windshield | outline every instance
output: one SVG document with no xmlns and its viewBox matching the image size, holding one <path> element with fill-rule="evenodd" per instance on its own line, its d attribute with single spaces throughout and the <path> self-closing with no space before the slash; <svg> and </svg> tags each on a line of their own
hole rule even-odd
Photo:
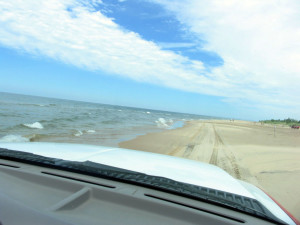
<svg viewBox="0 0 300 225">
<path fill-rule="evenodd" d="M 156 153 L 213 165 L 223 170 L 234 178 L 233 193 L 255 199 L 260 197 L 244 191 L 247 185 L 241 181 L 252 184 L 270 195 L 300 221 L 300 128 L 300 66 L 300 4 L 298 0 L 276 1 L 211 1 L 193 0 L 189 1 L 149 0 L 50 0 L 42 2 L 30 1 L 0 1 L 0 148 L 7 143 L 65 143 L 102 146 L 107 151 L 116 148 L 135 150 L 134 157 L 143 157 L 140 152 Z M 150 161 L 142 163 L 121 164 L 118 154 L 107 154 L 105 159 L 108 165 L 113 166 L 118 163 L 121 168 L 191 184 L 230 192 L 230 185 L 222 187 L 213 181 L 221 178 L 216 175 L 206 182 L 195 172 L 190 177 L 190 163 L 164 168 L 163 163 L 154 157 L 147 156 Z M 58 152 L 66 160 L 81 161 L 92 160 L 92 154 L 82 156 L 83 152 L 72 152 L 68 146 Z M 30 152 L 26 147 L 13 149 Z M 47 156 L 55 158 L 53 149 Z M 41 155 L 46 156 L 45 151 L 40 151 Z"/>
</svg>

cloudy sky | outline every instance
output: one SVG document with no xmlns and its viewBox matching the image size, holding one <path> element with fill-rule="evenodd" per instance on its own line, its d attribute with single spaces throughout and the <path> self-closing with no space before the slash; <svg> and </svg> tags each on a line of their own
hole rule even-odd
<svg viewBox="0 0 300 225">
<path fill-rule="evenodd" d="M 0 0 L 0 91 L 61 98 L 147 108 L 253 120 L 272 118 L 285 118 L 289 117 L 300 119 L 300 0 L 251 0 L 247 1 L 233 0 L 113 0 L 49 0 L 45 1 L 27 0 L 18 0 L 12 1 Z"/>
</svg>

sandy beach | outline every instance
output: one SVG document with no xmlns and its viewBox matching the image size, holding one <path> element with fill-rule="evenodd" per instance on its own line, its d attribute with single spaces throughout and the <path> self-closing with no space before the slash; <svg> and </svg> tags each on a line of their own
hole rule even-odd
<svg viewBox="0 0 300 225">
<path fill-rule="evenodd" d="M 253 184 L 261 188 L 268 193 L 289 211 L 300 221 L 300 218 L 300 131 L 282 126 L 278 126 L 264 125 L 256 122 L 216 120 L 209 121 L 190 121 L 184 127 L 173 130 L 169 130 L 158 133 L 150 133 L 119 144 L 121 148 L 133 149 L 164 154 L 191 159 L 216 165 L 222 168 L 234 177 Z"/>
</svg>

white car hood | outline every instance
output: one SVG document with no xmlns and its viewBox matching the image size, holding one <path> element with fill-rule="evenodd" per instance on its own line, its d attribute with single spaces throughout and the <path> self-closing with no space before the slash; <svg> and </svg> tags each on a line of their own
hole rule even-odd
<svg viewBox="0 0 300 225">
<path fill-rule="evenodd" d="M 27 152 L 44 156 L 73 161 L 90 161 L 116 167 L 143 173 L 150 175 L 164 177 L 178 181 L 191 184 L 223 191 L 248 197 L 259 200 L 262 203 L 272 212 L 280 218 L 290 224 L 294 224 L 286 214 L 265 194 L 259 189 L 253 186 L 242 183 L 220 168 L 212 165 L 191 160 L 141 151 L 88 145 L 55 143 L 36 143 L 0 143 L 0 147 L 12 150 L 17 150 Z"/>
<path fill-rule="evenodd" d="M 208 164 L 186 159 L 152 153 L 125 149 L 98 146 L 75 144 L 49 143 L 36 143 L 1 143 L 0 147 L 32 153 L 44 156 L 56 158 L 73 161 L 90 161 L 103 164 L 125 169 L 143 173 L 150 175 L 165 177 L 178 181 L 197 185 L 224 191 L 249 197 L 254 198 L 239 182 L 223 170 L 218 167 Z"/>
</svg>

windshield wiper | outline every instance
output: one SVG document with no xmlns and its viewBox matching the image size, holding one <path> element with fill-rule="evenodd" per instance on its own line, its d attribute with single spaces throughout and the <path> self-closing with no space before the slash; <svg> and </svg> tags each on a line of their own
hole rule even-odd
<svg viewBox="0 0 300 225">
<path fill-rule="evenodd" d="M 83 162 L 71 161 L 48 157 L 46 157 L 30 153 L 0 148 L 0 158 L 2 159 L 14 161 L 45 167 L 57 169 L 91 176 L 127 183 L 141 186 L 177 195 L 218 205 L 252 215 L 277 224 L 281 224 L 285 225 L 287 224 L 274 216 L 268 209 L 255 199 L 214 189 L 199 186 L 176 181 L 168 178 L 149 175 L 128 170 L 88 161 Z"/>
</svg>

